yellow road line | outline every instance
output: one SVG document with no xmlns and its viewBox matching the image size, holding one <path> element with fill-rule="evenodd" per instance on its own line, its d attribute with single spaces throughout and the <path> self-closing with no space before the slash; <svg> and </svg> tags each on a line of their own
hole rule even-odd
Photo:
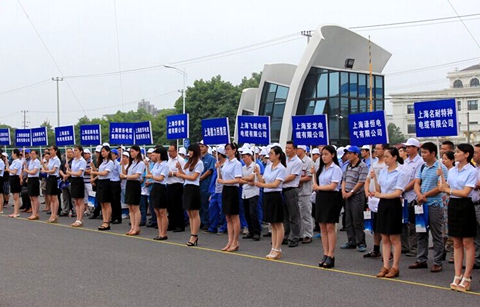
<svg viewBox="0 0 480 307">
<path fill-rule="evenodd" d="M 44 224 L 72 229 L 92 232 L 97 233 L 102 233 L 127 238 L 147 241 L 151 243 L 165 244 L 175 246 L 211 252 L 234 256 L 259 260 L 266 261 L 273 263 L 279 263 L 294 266 L 331 272 L 347 275 L 362 277 L 367 278 L 372 278 L 378 280 L 407 284 L 435 289 L 451 291 L 450 287 L 444 287 L 423 283 L 399 279 L 376 278 L 374 275 L 335 269 L 326 269 L 311 265 L 288 261 L 282 260 L 270 260 L 263 257 L 239 253 L 237 252 L 233 253 L 205 247 L 189 247 L 184 244 L 168 241 L 156 241 L 145 237 L 137 236 L 129 236 L 109 231 L 99 231 L 99 230 L 82 227 L 75 227 L 75 228 L 65 224 L 53 223 L 48 223 L 45 221 L 37 220 L 31 221 L 26 218 L 15 218 L 18 220 L 33 222 Z M 466 294 L 470 294 L 480 296 L 480 292 L 474 292 L 470 291 Z M 8 217 L 5 215 L 0 215 L 3 217 Z"/>
</svg>

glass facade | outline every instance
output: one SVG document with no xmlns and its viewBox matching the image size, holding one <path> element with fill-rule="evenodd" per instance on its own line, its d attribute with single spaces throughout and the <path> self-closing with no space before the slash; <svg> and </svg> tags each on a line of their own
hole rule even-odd
<svg viewBox="0 0 480 307">
<path fill-rule="evenodd" d="M 284 114 L 285 105 L 288 94 L 289 88 L 284 86 L 279 85 L 265 82 L 260 103 L 259 114 L 265 116 L 270 116 L 271 132 L 271 142 L 278 142 L 280 137 L 280 132 L 283 118 Z"/>
<path fill-rule="evenodd" d="M 349 142 L 348 119 L 349 114 L 369 112 L 370 108 L 370 78 L 369 74 L 349 71 L 338 71 L 319 68 L 312 68 L 309 73 L 303 86 L 297 109 L 296 115 L 328 114 L 329 125 L 330 143 L 337 145 L 347 145 Z M 384 110 L 384 77 L 380 75 L 373 75 L 372 98 L 372 108 L 374 111 L 379 110 Z"/>
</svg>

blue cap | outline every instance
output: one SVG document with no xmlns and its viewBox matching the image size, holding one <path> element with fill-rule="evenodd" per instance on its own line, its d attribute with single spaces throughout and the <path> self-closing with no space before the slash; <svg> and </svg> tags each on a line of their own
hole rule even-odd
<svg viewBox="0 0 480 307">
<path fill-rule="evenodd" d="M 30 153 L 30 149 L 25 149 L 25 153 Z"/>
<path fill-rule="evenodd" d="M 349 148 L 348 146 L 347 152 L 351 152 L 353 153 L 360 154 L 361 151 L 360 150 L 357 146 L 350 146 Z"/>
<path fill-rule="evenodd" d="M 118 150 L 117 149 L 113 149 L 110 151 L 118 156 L 119 154 Z"/>
<path fill-rule="evenodd" d="M 145 149 L 143 148 L 141 148 L 141 154 L 144 155 L 145 155 Z"/>
</svg>

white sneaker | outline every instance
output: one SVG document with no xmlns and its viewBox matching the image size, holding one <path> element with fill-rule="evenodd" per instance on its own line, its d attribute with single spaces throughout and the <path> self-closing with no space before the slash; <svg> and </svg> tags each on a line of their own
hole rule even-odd
<svg viewBox="0 0 480 307">
<path fill-rule="evenodd" d="M 249 233 L 249 231 L 247 227 L 246 227 L 244 228 L 243 229 L 243 233 L 241 234 L 245 235 L 248 235 Z"/>
</svg>

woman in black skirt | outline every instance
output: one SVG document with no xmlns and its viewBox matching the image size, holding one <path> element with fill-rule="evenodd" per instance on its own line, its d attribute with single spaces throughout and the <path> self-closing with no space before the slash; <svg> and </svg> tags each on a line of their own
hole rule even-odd
<svg viewBox="0 0 480 307">
<path fill-rule="evenodd" d="M 14 149 L 11 154 L 13 160 L 10 166 L 7 163 L 7 169 L 5 169 L 9 172 L 10 192 L 12 193 L 14 201 L 14 213 L 8 216 L 12 218 L 20 217 L 19 211 L 20 207 L 20 200 L 21 184 L 20 177 L 22 169 L 22 164 L 20 160 L 20 152 L 18 149 Z"/>
<path fill-rule="evenodd" d="M 0 213 L 3 213 L 4 203 L 4 182 L 5 168 L 5 164 L 4 160 L 5 158 L 4 154 L 0 148 Z"/>
<path fill-rule="evenodd" d="M 334 255 L 336 240 L 335 224 L 339 222 L 339 217 L 342 206 L 340 189 L 342 180 L 342 171 L 339 165 L 335 148 L 329 145 L 322 148 L 320 164 L 314 180 L 312 190 L 316 192 L 316 199 L 315 206 L 316 220 L 319 224 L 321 231 L 322 244 L 324 253 L 323 259 L 319 262 L 319 267 L 330 268 L 334 267 L 335 260 Z M 312 166 L 312 173 L 315 173 L 315 168 Z"/>
<path fill-rule="evenodd" d="M 157 218 L 158 232 L 158 236 L 153 239 L 156 240 L 168 240 L 167 231 L 168 227 L 167 208 L 167 194 L 166 185 L 169 172 L 169 168 L 167 164 L 168 158 L 167 150 L 162 146 L 155 148 L 151 156 L 151 158 L 155 164 L 150 171 L 149 164 L 146 164 L 147 173 L 146 178 L 153 179 L 153 185 L 150 194 L 150 200 L 155 212 Z"/>
<path fill-rule="evenodd" d="M 271 224 L 272 231 L 271 235 L 272 241 L 272 248 L 270 252 L 266 257 L 268 259 L 280 259 L 282 255 L 281 245 L 284 238 L 283 215 L 283 199 L 282 194 L 283 182 L 286 176 L 286 157 L 280 146 L 273 146 L 269 153 L 269 160 L 272 162 L 266 167 L 263 175 L 261 175 L 258 167 L 254 171 L 258 179 L 255 183 L 256 187 L 264 188 L 263 200 L 264 210 L 264 221 Z"/>
<path fill-rule="evenodd" d="M 75 208 L 77 214 L 77 218 L 75 222 L 70 225 L 73 227 L 79 227 L 83 226 L 83 217 L 85 209 L 84 204 L 85 189 L 84 180 L 84 173 L 86 169 L 86 161 L 83 157 L 83 146 L 76 145 L 73 150 L 74 156 L 73 160 L 70 168 L 68 163 L 66 163 L 66 173 L 70 175 L 71 189 L 71 196 L 74 200 Z"/>
<path fill-rule="evenodd" d="M 33 149 L 30 152 L 30 157 L 31 159 L 28 165 L 28 168 L 24 168 L 24 171 L 28 174 L 27 176 L 28 192 L 31 202 L 32 209 L 32 213 L 30 217 L 27 218 L 30 220 L 39 220 L 39 210 L 40 202 L 39 204 L 40 186 L 39 177 L 41 166 L 41 164 L 38 158 L 38 154 L 37 150 Z"/>
<path fill-rule="evenodd" d="M 228 244 L 221 250 L 229 252 L 238 251 L 239 247 L 239 242 L 238 240 L 240 232 L 239 203 L 239 184 L 242 177 L 242 166 L 239 160 L 238 145 L 235 143 L 230 143 L 225 146 L 225 151 L 227 159 L 220 170 L 220 164 L 217 162 L 216 167 L 219 172 L 220 176 L 217 180 L 218 184 L 223 184 L 222 197 L 222 210 L 226 217 L 228 236 Z"/>
<path fill-rule="evenodd" d="M 397 148 L 392 147 L 385 150 L 384 159 L 386 168 L 382 169 L 376 181 L 376 190 L 369 195 L 380 199 L 378 207 L 376 226 L 376 231 L 381 234 L 382 244 L 383 267 L 376 277 L 394 278 L 399 276 L 399 262 L 401 254 L 402 215 L 402 209 L 401 196 L 408 182 L 408 177 L 401 169 L 399 164 L 403 164 L 403 160 L 399 155 Z M 390 268 L 390 252 L 393 244 L 393 264 Z M 372 171 L 371 178 L 373 179 L 377 176 Z"/>
<path fill-rule="evenodd" d="M 103 231 L 110 230 L 111 214 L 111 206 L 112 196 L 110 184 L 110 177 L 114 167 L 114 164 L 112 160 L 111 150 L 108 145 L 104 145 L 101 150 L 98 162 L 98 170 L 92 162 L 91 165 L 91 177 L 97 175 L 96 183 L 97 187 L 96 198 L 98 202 L 101 206 L 103 222 L 98 228 L 98 230 Z"/>
<path fill-rule="evenodd" d="M 49 164 L 43 163 L 44 172 L 48 175 L 47 179 L 46 190 L 45 194 L 50 204 L 51 214 L 50 218 L 46 223 L 57 223 L 58 216 L 59 200 L 58 196 L 61 190 L 58 187 L 59 170 L 61 165 L 61 157 L 60 152 L 57 146 L 54 145 L 49 148 L 50 158 L 47 163 Z"/>
<path fill-rule="evenodd" d="M 189 155 L 189 159 L 182 169 L 180 162 L 177 162 L 177 172 L 172 173 L 175 176 L 184 179 L 183 202 L 183 209 L 186 210 L 189 217 L 191 233 L 190 239 L 186 244 L 189 246 L 196 246 L 198 243 L 198 233 L 200 226 L 200 218 L 199 214 L 200 204 L 200 176 L 204 169 L 204 165 L 200 156 L 200 149 L 198 144 L 193 144 L 188 147 Z"/>
<path fill-rule="evenodd" d="M 140 234 L 140 225 L 141 214 L 139 209 L 141 194 L 141 187 L 142 175 L 145 170 L 145 165 L 142 158 L 140 147 L 134 144 L 130 149 L 130 158 L 126 168 L 122 167 L 122 172 L 121 179 L 126 179 L 125 204 L 127 204 L 129 211 L 131 226 L 131 230 L 125 234 L 131 236 Z"/>
<path fill-rule="evenodd" d="M 457 165 L 449 170 L 447 182 L 443 181 L 440 187 L 441 191 L 449 194 L 448 215 L 448 235 L 454 239 L 454 260 L 455 274 L 454 279 L 450 286 L 451 289 L 463 292 L 470 290 L 472 271 L 475 260 L 475 251 L 474 240 L 477 234 L 477 224 L 474 205 L 471 198 L 477 183 L 477 171 L 471 163 L 474 152 L 473 146 L 469 144 L 459 144 L 456 149 L 454 154 Z M 462 276 L 462 266 L 465 257 L 465 270 Z M 440 170 L 436 173 L 442 175 Z"/>
</svg>

